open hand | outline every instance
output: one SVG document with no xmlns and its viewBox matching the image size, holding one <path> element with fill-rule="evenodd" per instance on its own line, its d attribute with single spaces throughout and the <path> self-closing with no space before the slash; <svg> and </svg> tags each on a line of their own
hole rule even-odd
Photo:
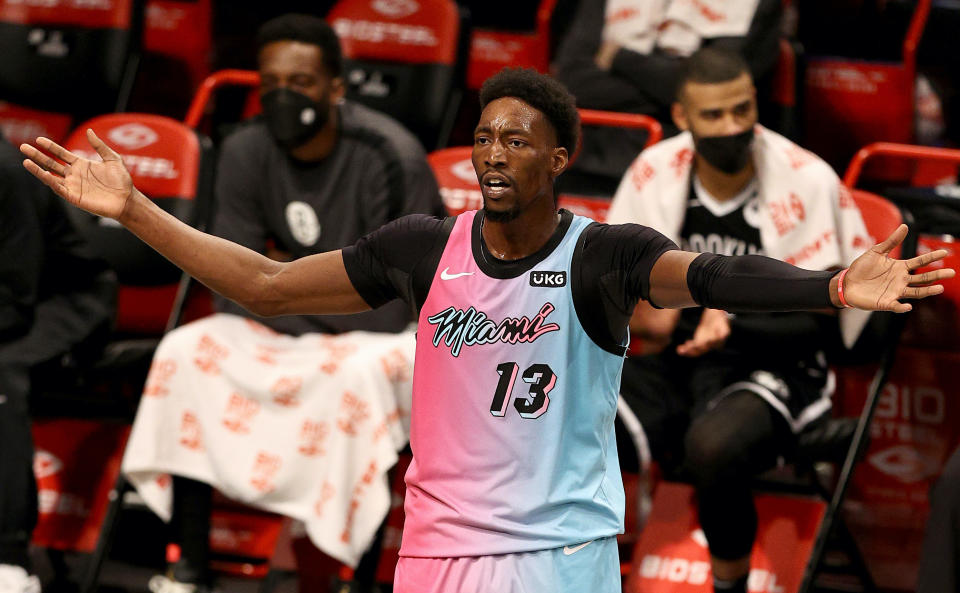
<svg viewBox="0 0 960 593">
<path fill-rule="evenodd" d="M 730 325 L 727 313 L 721 310 L 705 308 L 692 338 L 677 346 L 677 355 L 689 357 L 696 357 L 723 346 L 730 333 Z"/>
<path fill-rule="evenodd" d="M 943 259 L 949 253 L 942 249 L 905 260 L 889 258 L 889 253 L 904 240 L 908 232 L 907 225 L 902 225 L 885 240 L 860 256 L 852 263 L 844 279 L 844 297 L 848 304 L 859 309 L 889 311 L 904 313 L 912 310 L 912 304 L 901 303 L 899 299 L 918 299 L 943 293 L 943 285 L 933 283 L 954 277 L 955 270 L 946 268 L 913 275 L 914 270 Z M 835 303 L 840 304 L 836 294 L 836 280 L 831 283 L 831 294 Z"/>
<path fill-rule="evenodd" d="M 82 158 L 47 138 L 37 138 L 37 146 L 56 157 L 55 159 L 29 144 L 22 144 L 19 149 L 28 158 L 22 163 L 26 169 L 60 196 L 72 204 L 94 214 L 115 219 L 120 219 L 134 191 L 132 180 L 119 155 L 98 138 L 91 129 L 87 129 L 87 139 L 101 158 L 102 162 Z"/>
</svg>

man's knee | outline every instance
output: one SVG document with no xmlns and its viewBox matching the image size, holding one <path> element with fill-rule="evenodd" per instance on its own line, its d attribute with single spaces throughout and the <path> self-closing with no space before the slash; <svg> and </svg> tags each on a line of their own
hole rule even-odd
<svg viewBox="0 0 960 593">
<path fill-rule="evenodd" d="M 684 444 L 686 470 L 698 487 L 709 487 L 727 479 L 733 479 L 737 471 L 737 460 L 742 457 L 742 444 L 727 437 L 727 431 L 706 417 L 694 422 L 686 434 Z"/>
</svg>

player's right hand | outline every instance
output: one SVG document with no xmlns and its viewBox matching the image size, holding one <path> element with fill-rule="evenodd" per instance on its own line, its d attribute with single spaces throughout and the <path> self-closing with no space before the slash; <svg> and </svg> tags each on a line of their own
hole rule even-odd
<svg viewBox="0 0 960 593">
<path fill-rule="evenodd" d="M 692 338 L 677 346 L 676 350 L 679 355 L 687 357 L 698 357 L 712 350 L 722 347 L 729 336 L 731 331 L 729 317 L 725 311 L 705 308 Z"/>
<path fill-rule="evenodd" d="M 72 204 L 94 214 L 120 220 L 135 191 L 132 180 L 119 155 L 98 138 L 91 129 L 87 129 L 87 139 L 103 161 L 96 161 L 80 157 L 49 139 L 41 137 L 35 143 L 54 158 L 28 144 L 22 144 L 19 149 L 28 158 L 22 163 L 26 169 L 60 196 Z"/>
</svg>

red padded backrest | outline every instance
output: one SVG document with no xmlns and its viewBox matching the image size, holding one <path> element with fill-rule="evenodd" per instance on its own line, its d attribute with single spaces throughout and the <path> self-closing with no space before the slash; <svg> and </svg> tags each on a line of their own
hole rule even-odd
<svg viewBox="0 0 960 593">
<path fill-rule="evenodd" d="M 903 223 L 902 213 L 892 202 L 878 195 L 858 189 L 851 189 L 850 194 L 860 211 L 868 233 L 874 239 L 874 243 L 878 243 L 886 238 Z M 891 257 L 899 257 L 900 247 L 898 247 L 891 253 Z M 841 186 L 841 192 L 846 190 L 846 186 Z"/>
<path fill-rule="evenodd" d="M 47 0 L 40 2 L 26 0 L 0 0 L 0 22 L 28 25 L 48 25 L 71 26 L 87 28 L 126 28 L 130 22 L 133 0 L 99 0 L 93 1 L 61 0 Z"/>
<path fill-rule="evenodd" d="M 427 159 L 437 181 L 444 206 L 450 215 L 456 215 L 469 210 L 482 208 L 482 197 L 479 184 L 471 159 L 472 147 L 465 146 L 442 149 L 428 153 Z"/>
<path fill-rule="evenodd" d="M 195 132 L 180 122 L 161 116 L 145 114 L 110 114 L 91 119 L 76 129 L 70 136 L 65 144 L 68 149 L 89 158 L 95 154 L 86 139 L 85 129 L 89 127 L 105 142 L 122 156 L 137 188 L 152 198 L 175 197 L 185 199 L 195 199 L 197 192 L 197 184 L 200 162 L 200 145 Z"/>
<path fill-rule="evenodd" d="M 190 73 L 192 86 L 196 87 L 209 72 L 210 58 L 212 47 L 212 0 L 197 0 L 190 2 L 171 0 L 149 0 L 147 4 L 143 43 L 146 51 L 174 57 L 186 64 Z"/>
<path fill-rule="evenodd" d="M 330 11 L 327 18 L 339 36 L 345 57 L 356 60 L 375 60 L 409 63 L 433 63 L 453 65 L 456 61 L 460 19 L 458 8 L 452 0 L 341 0 Z"/>
<path fill-rule="evenodd" d="M 5 102 L 0 102 L 0 129 L 6 139 L 16 146 L 25 142 L 34 143 L 37 137 L 41 136 L 49 138 L 61 144 L 68 133 L 73 120 L 69 115 L 31 109 Z"/>
</svg>

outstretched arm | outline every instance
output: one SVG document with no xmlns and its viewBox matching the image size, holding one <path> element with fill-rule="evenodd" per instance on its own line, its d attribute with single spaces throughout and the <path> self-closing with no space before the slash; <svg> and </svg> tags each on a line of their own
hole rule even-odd
<svg viewBox="0 0 960 593">
<path fill-rule="evenodd" d="M 327 252 L 286 263 L 274 261 L 239 245 L 198 231 L 162 210 L 136 189 L 119 156 L 88 129 L 87 138 L 103 162 L 81 158 L 47 138 L 38 138 L 37 144 L 60 161 L 27 144 L 20 145 L 21 151 L 28 157 L 24 162 L 25 168 L 70 203 L 94 214 L 115 219 L 175 264 L 210 288 L 259 315 L 352 313 L 370 309 L 348 279 L 340 251 Z"/>
<path fill-rule="evenodd" d="M 650 297 L 652 302 L 660 307 L 677 308 L 698 305 L 730 311 L 774 311 L 813 310 L 831 306 L 839 308 L 843 306 L 839 293 L 839 272 L 810 272 L 773 259 L 760 256 L 727 257 L 678 251 L 665 252 L 653 266 L 650 275 Z M 944 286 L 934 283 L 954 276 L 954 270 L 949 268 L 917 274 L 912 271 L 943 259 L 947 254 L 947 250 L 939 250 L 906 260 L 891 259 L 888 254 L 905 239 L 908 230 L 906 225 L 901 225 L 890 237 L 863 254 L 852 263 L 844 278 L 844 300 L 850 306 L 866 310 L 881 310 L 903 313 L 911 310 L 913 306 L 899 299 L 918 299 L 942 293 Z"/>
</svg>

